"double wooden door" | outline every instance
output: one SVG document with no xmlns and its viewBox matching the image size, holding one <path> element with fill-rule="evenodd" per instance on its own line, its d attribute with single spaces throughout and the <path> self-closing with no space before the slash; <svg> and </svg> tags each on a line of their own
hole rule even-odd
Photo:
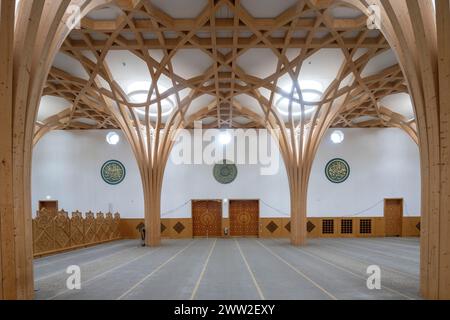
<svg viewBox="0 0 450 320">
<path fill-rule="evenodd" d="M 402 230 L 403 208 L 403 199 L 385 199 L 384 215 L 385 221 L 385 235 L 388 237 L 396 237 L 402 235 Z"/>
<path fill-rule="evenodd" d="M 192 211 L 193 233 L 193 237 L 218 237 L 222 236 L 222 201 L 218 200 L 197 200 L 192 202 Z"/>
<path fill-rule="evenodd" d="M 229 206 L 230 224 L 230 235 L 238 237 L 259 237 L 259 200 L 230 200 Z"/>
</svg>

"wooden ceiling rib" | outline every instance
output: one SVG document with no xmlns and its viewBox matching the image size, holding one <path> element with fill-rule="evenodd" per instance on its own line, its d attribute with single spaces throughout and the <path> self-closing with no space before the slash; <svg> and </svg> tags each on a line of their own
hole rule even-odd
<svg viewBox="0 0 450 320">
<path fill-rule="evenodd" d="M 321 101 L 317 103 L 317 108 L 343 98 L 342 108 L 333 121 L 330 127 L 400 127 L 417 140 L 415 121 L 393 111 L 395 106 L 380 105 L 379 101 L 389 95 L 408 92 L 402 72 L 398 65 L 393 65 L 363 78 L 362 73 L 370 60 L 391 49 L 381 33 L 367 29 L 365 15 L 354 18 L 333 16 L 332 9 L 338 5 L 332 1 L 299 1 L 276 17 L 268 19 L 254 18 L 241 4 L 239 0 L 210 0 L 195 19 L 175 19 L 148 1 L 116 0 L 114 10 L 121 12 L 116 19 L 98 20 L 88 17 L 82 20 L 80 29 L 73 30 L 61 47 L 61 53 L 79 61 L 89 79 L 83 79 L 54 66 L 50 72 L 43 95 L 61 97 L 70 102 L 71 107 L 36 124 L 38 137 L 52 129 L 107 129 L 119 127 L 110 110 L 111 105 L 107 100 L 133 108 L 154 104 L 161 110 L 161 100 L 171 97 L 182 116 L 185 126 L 191 126 L 194 121 L 209 118 L 216 120 L 204 127 L 226 127 L 243 128 L 264 127 L 270 113 L 274 111 L 276 97 L 288 97 L 303 107 L 302 96 L 298 81 L 293 81 L 294 87 L 291 92 L 285 92 L 279 85 L 279 79 L 286 75 L 297 80 L 306 60 L 322 49 L 340 49 L 345 59 L 336 78 L 325 91 Z M 132 104 L 112 74 L 106 57 L 111 50 L 127 51 L 139 58 L 147 65 L 152 85 L 147 102 L 142 104 Z M 174 56 L 183 49 L 195 49 L 212 60 L 212 65 L 201 74 L 191 78 L 183 78 L 173 66 Z M 264 78 L 247 73 L 238 62 L 240 57 L 256 48 L 270 49 L 276 60 L 276 71 Z M 256 100 L 261 108 L 262 115 L 240 101 L 236 97 L 244 94 Z M 214 97 L 214 101 L 208 103 L 195 111 L 190 112 L 193 101 L 207 95 Z M 171 80 L 171 87 L 162 93 L 156 84 L 163 75 Z M 148 52 L 154 49 L 162 50 L 163 56 L 160 62 L 155 60 Z M 218 13 L 225 6 L 232 17 L 222 17 Z M 294 57 L 287 58 L 287 51 L 294 48 L 300 49 Z M 343 80 L 349 76 L 353 76 L 353 81 L 343 86 Z M 89 124 L 79 119 L 93 119 L 96 124 Z M 158 126 L 164 126 L 162 117 L 157 117 Z M 359 49 L 364 49 L 365 53 L 355 58 Z M 179 96 L 182 90 L 189 90 L 184 97 Z M 109 88 L 100 82 L 100 76 L 108 84 Z M 245 123 L 237 121 L 240 117 L 248 119 Z M 263 95 L 261 90 L 268 90 L 269 95 Z M 138 117 L 134 121 L 144 121 Z"/>
</svg>

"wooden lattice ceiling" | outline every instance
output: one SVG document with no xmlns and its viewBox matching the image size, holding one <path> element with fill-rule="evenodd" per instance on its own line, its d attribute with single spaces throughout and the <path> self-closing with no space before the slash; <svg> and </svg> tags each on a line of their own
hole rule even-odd
<svg viewBox="0 0 450 320">
<path fill-rule="evenodd" d="M 150 76 L 149 81 L 156 84 L 163 75 L 172 81 L 170 87 L 162 90 L 155 85 L 146 102 L 154 105 L 170 97 L 185 119 L 186 126 L 191 125 L 194 120 L 204 119 L 207 127 L 262 127 L 268 112 L 257 106 L 246 105 L 239 97 L 247 96 L 259 103 L 274 108 L 277 100 L 281 98 L 294 99 L 299 105 L 305 102 L 279 85 L 280 79 L 286 76 L 297 77 L 305 63 L 321 50 L 335 49 L 343 56 L 339 75 L 349 75 L 344 79 L 339 79 L 340 87 L 335 96 L 346 96 L 342 109 L 331 127 L 401 127 L 411 133 L 415 131 L 415 122 L 396 112 L 395 106 L 382 105 L 380 101 L 391 94 L 408 93 L 404 78 L 398 64 L 380 68 L 368 76 L 363 76 L 364 69 L 373 60 L 391 49 L 380 31 L 368 29 L 365 15 L 338 5 L 337 1 L 322 0 L 294 1 L 279 14 L 264 18 L 252 16 L 253 11 L 248 4 L 258 5 L 258 1 L 223 0 L 197 1 L 205 4 L 202 9 L 195 17 L 183 18 L 173 18 L 170 12 L 163 11 L 151 1 L 117 0 L 112 5 L 82 20 L 80 29 L 74 29 L 62 46 L 61 53 L 78 61 L 87 76 L 83 78 L 54 65 L 49 75 L 44 95 L 61 97 L 70 102 L 71 107 L 38 122 L 38 136 L 52 129 L 65 129 L 114 128 L 118 126 L 111 115 L 105 102 L 105 96 L 133 108 L 144 105 L 130 103 L 124 88 L 120 86 L 110 68 L 108 57 L 109 52 L 129 52 L 144 63 Z M 195 50 L 212 62 L 200 74 L 190 77 L 182 77 L 173 62 L 178 53 L 185 49 Z M 252 53 L 256 49 L 270 50 L 277 67 L 264 77 L 259 77 L 246 71 L 246 66 L 241 64 L 241 58 Z M 193 101 L 206 101 L 203 96 L 212 97 L 212 100 L 192 109 Z M 159 60 L 150 54 L 151 50 L 160 50 Z M 274 61 L 257 61 L 263 68 Z M 179 1 L 179 6 L 189 6 L 191 1 Z M 317 103 L 317 108 L 328 101 L 324 98 Z M 329 74 L 332 79 L 338 80 L 336 74 Z"/>
</svg>

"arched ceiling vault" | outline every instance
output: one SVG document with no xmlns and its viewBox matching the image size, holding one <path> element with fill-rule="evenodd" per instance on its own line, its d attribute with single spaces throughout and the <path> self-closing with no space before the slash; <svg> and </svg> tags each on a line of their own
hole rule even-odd
<svg viewBox="0 0 450 320">
<path fill-rule="evenodd" d="M 117 104 L 124 105 L 134 110 L 157 110 L 169 105 L 181 115 L 185 126 L 192 126 L 194 121 L 202 120 L 204 127 L 238 127 L 243 128 L 264 127 L 270 113 L 280 113 L 281 101 L 292 101 L 288 114 L 279 116 L 287 123 L 295 108 L 317 108 L 340 101 L 341 108 L 330 126 L 335 127 L 400 127 L 413 135 L 416 129 L 414 117 L 397 106 L 397 98 L 391 106 L 381 102 L 392 96 L 403 94 L 404 103 L 412 109 L 404 77 L 387 42 L 379 30 L 368 30 L 365 15 L 336 1 L 206 0 L 154 0 L 150 1 L 116 0 L 114 4 L 94 11 L 81 21 L 81 28 L 73 30 L 62 46 L 49 75 L 43 95 L 51 98 L 67 100 L 67 106 L 46 113 L 48 99 L 41 104 L 36 130 L 41 135 L 51 129 L 105 129 L 118 127 L 109 108 Z M 308 82 L 321 84 L 320 97 L 312 103 L 306 101 L 303 84 Z M 137 102 L 130 99 L 130 88 L 137 83 L 148 87 L 144 90 L 146 99 Z M 163 128 L 168 115 L 162 115 L 159 124 Z M 136 121 L 144 121 L 144 117 L 138 116 Z"/>
</svg>

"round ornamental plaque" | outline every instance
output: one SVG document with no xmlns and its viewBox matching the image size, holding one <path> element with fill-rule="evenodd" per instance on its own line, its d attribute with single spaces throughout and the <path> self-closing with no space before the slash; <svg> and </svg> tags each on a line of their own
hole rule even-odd
<svg viewBox="0 0 450 320">
<path fill-rule="evenodd" d="M 116 185 L 121 183 L 124 179 L 126 175 L 126 170 L 124 166 L 120 161 L 114 160 L 110 160 L 106 162 L 102 165 L 101 171 L 101 175 L 103 180 L 107 183 L 111 185 Z"/>
<path fill-rule="evenodd" d="M 213 174 L 216 181 L 222 184 L 229 184 L 233 182 L 236 179 L 237 175 L 237 168 L 235 164 L 228 162 L 224 159 L 223 163 L 214 165 Z"/>
<path fill-rule="evenodd" d="M 347 180 L 350 174 L 350 166 L 345 160 L 337 158 L 328 162 L 325 168 L 325 173 L 328 180 L 334 183 L 341 183 Z"/>
</svg>

